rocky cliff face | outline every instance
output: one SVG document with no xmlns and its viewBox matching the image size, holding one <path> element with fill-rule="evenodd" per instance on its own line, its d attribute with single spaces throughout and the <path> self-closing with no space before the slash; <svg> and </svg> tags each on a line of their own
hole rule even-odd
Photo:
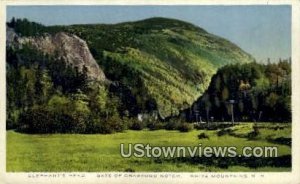
<svg viewBox="0 0 300 184">
<path fill-rule="evenodd" d="M 91 54 L 86 42 L 75 35 L 70 34 L 62 32 L 57 33 L 53 35 L 47 34 L 42 35 L 44 36 L 34 37 L 19 37 L 10 27 L 7 31 L 7 41 L 6 39 L 7 46 L 21 47 L 25 44 L 29 44 L 39 50 L 43 52 L 51 55 L 56 54 L 60 57 L 70 65 L 74 67 L 78 68 L 79 71 L 82 71 L 85 65 L 88 71 L 87 74 L 90 79 L 101 81 L 105 81 L 106 79 L 105 75 Z"/>
</svg>

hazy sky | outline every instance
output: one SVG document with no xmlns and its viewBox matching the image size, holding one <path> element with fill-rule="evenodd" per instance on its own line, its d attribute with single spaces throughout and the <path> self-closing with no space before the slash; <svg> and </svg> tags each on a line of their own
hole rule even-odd
<svg viewBox="0 0 300 184">
<path fill-rule="evenodd" d="M 280 58 L 286 58 L 291 56 L 291 10 L 290 6 L 275 6 L 9 6 L 7 9 L 7 21 L 14 17 L 23 18 L 49 25 L 83 24 L 90 23 L 116 23 L 126 21 L 131 21 L 143 19 L 151 17 L 165 17 L 174 18 L 187 21 L 203 28 L 209 32 L 225 38 L 235 43 L 247 52 L 253 55 L 258 61 L 265 60 L 269 57 L 273 60 Z"/>
</svg>

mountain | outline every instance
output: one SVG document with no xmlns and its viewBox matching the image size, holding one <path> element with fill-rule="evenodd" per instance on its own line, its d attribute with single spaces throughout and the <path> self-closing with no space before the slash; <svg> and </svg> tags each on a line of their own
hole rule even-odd
<svg viewBox="0 0 300 184">
<path fill-rule="evenodd" d="M 195 25 L 179 20 L 158 17 L 134 22 L 127 22 L 116 24 L 96 24 L 61 26 L 46 26 L 26 20 L 13 20 L 6 25 L 14 29 L 20 42 L 28 43 L 44 53 L 57 54 L 67 62 L 80 69 L 85 65 L 89 76 L 112 82 L 108 89 L 110 94 L 117 97 L 120 101 L 118 108 L 121 116 L 126 115 L 135 116 L 139 113 L 146 113 L 157 112 L 162 119 L 177 114 L 182 110 L 190 107 L 206 90 L 213 75 L 219 67 L 230 64 L 241 63 L 246 63 L 254 61 L 252 57 L 237 46 L 229 41 L 212 34 Z"/>
<path fill-rule="evenodd" d="M 64 31 L 77 35 L 86 41 L 97 61 L 109 79 L 116 81 L 128 88 L 136 99 L 138 106 L 143 107 L 144 112 L 150 109 L 145 107 L 150 103 L 157 108 L 161 118 L 176 114 L 181 110 L 188 108 L 196 99 L 202 95 L 207 88 L 211 78 L 218 68 L 227 64 L 244 63 L 255 61 L 252 57 L 237 46 L 229 41 L 209 33 L 203 29 L 192 24 L 179 20 L 163 18 L 152 18 L 145 20 L 108 25 L 106 24 L 84 25 L 76 25 L 64 27 Z M 121 94 L 118 96 L 125 96 Z"/>
</svg>

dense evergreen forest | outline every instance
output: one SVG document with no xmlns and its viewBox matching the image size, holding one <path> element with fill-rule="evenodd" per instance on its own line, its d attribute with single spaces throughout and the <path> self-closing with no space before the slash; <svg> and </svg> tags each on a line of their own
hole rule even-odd
<svg viewBox="0 0 300 184">
<path fill-rule="evenodd" d="M 135 97 L 131 96 L 130 91 L 119 84 L 113 83 L 106 83 L 89 80 L 85 73 L 79 72 L 77 69 L 70 66 L 59 57 L 46 55 L 34 49 L 29 45 L 24 45 L 23 49 L 7 48 L 7 61 L 6 65 L 7 75 L 7 129 L 16 129 L 21 132 L 36 133 L 109 133 L 121 131 L 128 128 L 138 130 L 148 127 L 153 127 L 154 124 L 158 123 L 158 119 L 150 118 L 143 122 L 137 121 L 137 114 L 144 110 L 150 111 L 155 110 L 155 104 L 148 103 L 139 106 L 136 101 Z M 128 96 L 120 99 L 120 94 Z M 118 69 L 122 72 L 122 67 Z"/>
<path fill-rule="evenodd" d="M 190 23 L 174 19 L 162 18 L 151 18 L 145 20 L 115 24 L 94 24 L 62 26 L 47 26 L 24 19 L 14 19 L 8 23 L 8 26 L 14 29 L 17 34 L 22 37 L 29 37 L 38 39 L 42 37 L 46 34 L 54 35 L 59 32 L 63 32 L 77 36 L 86 41 L 90 51 L 100 67 L 104 72 L 108 79 L 121 85 L 122 89 L 116 89 L 118 96 L 124 102 L 128 100 L 124 98 L 129 93 L 137 100 L 130 105 L 137 104 L 145 114 L 147 112 L 146 106 L 154 106 L 161 118 L 166 118 L 172 115 L 178 115 L 180 111 L 189 107 L 207 88 L 212 75 L 215 73 L 218 68 L 227 64 L 240 63 L 245 63 L 254 61 L 253 57 L 229 41 L 209 33 L 203 29 Z M 134 107 L 129 113 L 136 115 L 136 108 Z"/>
<path fill-rule="evenodd" d="M 67 65 L 56 57 L 45 55 L 30 48 L 30 46 L 26 46 L 20 50 L 7 49 L 7 129 L 16 128 L 20 131 L 36 133 L 69 132 L 91 133 L 96 132 L 108 133 L 123 129 L 122 121 L 119 119 L 117 107 L 118 103 L 118 99 L 112 95 L 108 95 L 107 87 L 103 84 L 87 80 L 86 75 Z"/>
<path fill-rule="evenodd" d="M 186 51 L 190 54 L 180 58 L 180 51 L 172 59 L 169 50 L 165 49 L 166 55 L 162 54 L 160 60 L 154 59 L 144 52 L 123 47 L 117 48 L 115 53 L 104 46 L 98 47 L 95 40 L 88 40 L 92 53 L 110 81 L 106 83 L 89 80 L 84 69 L 81 73 L 77 68 L 72 67 L 56 55 L 48 55 L 41 52 L 29 45 L 23 45 L 22 48 L 7 47 L 6 59 L 7 93 L 7 129 L 16 129 L 21 132 L 34 133 L 107 133 L 122 131 L 126 129 L 140 130 L 146 127 L 154 130 L 162 128 L 171 129 L 188 130 L 191 126 L 188 122 L 203 121 L 230 121 L 233 113 L 237 121 L 266 121 L 291 122 L 291 61 L 281 60 L 277 63 L 260 64 L 253 62 L 242 62 L 238 64 L 231 63 L 222 67 L 220 63 L 213 65 L 206 62 L 211 58 L 211 54 L 205 58 L 204 68 L 210 71 L 194 69 L 197 65 L 179 62 L 185 60 L 189 61 L 204 52 Z M 85 29 L 81 26 L 67 27 L 48 27 L 25 20 L 13 20 L 6 25 L 12 28 L 21 36 L 39 36 L 45 33 L 55 33 L 62 30 L 77 33 L 81 31 L 82 37 L 86 38 L 89 32 L 95 28 Z M 173 35 L 173 40 L 165 41 L 165 48 L 169 46 L 175 49 L 182 40 Z M 136 117 L 140 114 L 156 114 L 141 121 Z M 191 25 L 182 24 L 188 29 L 206 34 L 203 30 L 196 29 Z M 210 73 L 214 73 L 217 65 L 220 67 L 213 76 L 211 80 L 207 79 Z M 229 100 L 234 100 L 233 111 L 229 108 Z M 170 61 L 175 61 L 180 64 L 171 67 Z M 205 85 L 198 87 L 207 81 L 208 90 L 204 90 Z M 185 39 L 185 44 L 180 49 L 193 46 L 187 44 Z M 195 97 L 202 92 L 204 93 L 196 101 Z M 212 61 L 218 62 L 218 57 L 213 57 Z M 180 70 L 184 65 L 187 70 Z M 138 26 L 146 26 L 139 22 Z M 157 29 L 150 34 L 156 34 Z M 185 116 L 178 116 L 179 112 Z M 163 64 L 164 59 L 169 61 Z M 155 53 L 158 50 L 150 50 Z"/>
<path fill-rule="evenodd" d="M 246 121 L 291 122 L 291 60 L 280 60 L 276 63 L 260 64 L 256 63 L 229 65 L 222 68 L 212 77 L 212 80 L 208 89 L 191 108 L 185 111 L 187 118 L 191 121 L 200 121 L 200 120 L 209 122 L 214 120 L 217 121 L 231 121 L 232 116 L 232 112 L 236 121 Z M 230 100 L 232 102 L 233 112 L 232 111 Z"/>
</svg>

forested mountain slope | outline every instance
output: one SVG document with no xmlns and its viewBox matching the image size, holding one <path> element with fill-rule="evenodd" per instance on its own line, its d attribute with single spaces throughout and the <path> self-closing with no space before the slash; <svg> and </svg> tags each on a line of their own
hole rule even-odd
<svg viewBox="0 0 300 184">
<path fill-rule="evenodd" d="M 77 25 L 65 27 L 66 31 L 73 33 L 86 40 L 93 54 L 109 79 L 113 81 L 118 81 L 123 86 L 129 89 L 136 100 L 138 105 L 145 111 L 152 110 L 151 107 L 157 108 L 161 117 L 166 117 L 177 113 L 181 110 L 190 106 L 207 88 L 211 77 L 219 67 L 229 64 L 250 62 L 254 60 L 251 56 L 232 43 L 217 36 L 213 35 L 198 27 L 189 23 L 173 19 L 159 18 L 146 19 L 146 20 L 109 25 L 97 24 L 99 25 Z"/>
<path fill-rule="evenodd" d="M 47 26 L 26 20 L 14 19 L 7 23 L 7 87 L 8 101 L 7 106 L 9 127 L 18 127 L 29 132 L 46 132 L 50 131 L 59 132 L 63 131 L 72 132 L 109 132 L 122 130 L 126 124 L 126 118 L 136 118 L 139 113 L 152 114 L 158 113 L 161 119 L 179 114 L 179 112 L 190 107 L 206 90 L 213 75 L 221 66 L 238 63 L 247 63 L 255 60 L 233 43 L 211 34 L 201 28 L 186 22 L 172 19 L 160 18 L 151 18 L 146 20 L 109 25 L 105 24 L 60 26 Z M 40 127 L 44 130 L 26 130 L 27 127 Z M 46 119 L 45 125 L 39 124 Z"/>
<path fill-rule="evenodd" d="M 185 111 L 187 116 L 190 121 L 200 121 L 201 116 L 203 121 L 231 121 L 233 113 L 235 120 L 239 122 L 244 121 L 260 121 L 283 122 L 290 122 L 292 117 L 291 114 L 291 60 L 281 60 L 276 63 L 263 64 L 255 63 L 228 65 L 218 70 L 216 74 L 213 76 L 207 91 L 193 104 L 191 108 Z M 232 101 L 233 112 L 232 111 L 230 101 Z"/>
</svg>

